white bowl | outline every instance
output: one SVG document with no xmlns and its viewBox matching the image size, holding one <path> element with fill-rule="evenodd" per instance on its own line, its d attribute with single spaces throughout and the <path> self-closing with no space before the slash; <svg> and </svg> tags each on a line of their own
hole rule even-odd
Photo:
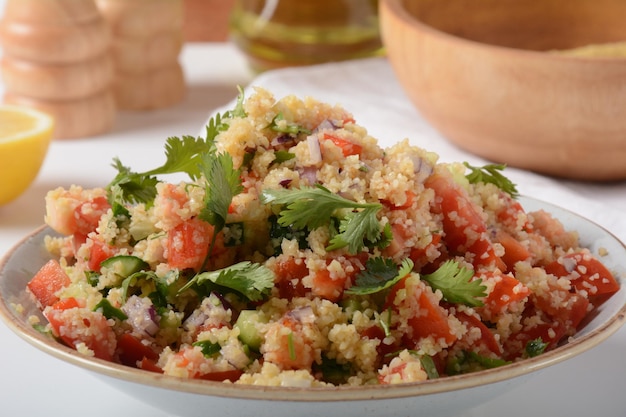
<svg viewBox="0 0 626 417">
<path fill-rule="evenodd" d="M 598 345 L 621 327 L 626 318 L 626 286 L 598 308 L 596 313 L 566 345 L 536 357 L 494 369 L 422 382 L 397 385 L 309 389 L 274 387 L 246 386 L 199 380 L 188 380 L 144 371 L 84 356 L 36 331 L 27 321 L 28 316 L 35 314 L 41 316 L 36 305 L 25 292 L 26 284 L 38 269 L 50 258 L 43 246 L 44 236 L 53 232 L 48 228 L 42 227 L 23 239 L 0 262 L 0 316 L 14 332 L 36 348 L 61 360 L 89 371 L 106 382 L 132 396 L 172 414 L 183 416 L 239 416 L 252 415 L 256 417 L 328 416 L 332 415 L 351 416 L 449 416 L 481 404 L 511 389 L 531 377 L 541 378 L 537 371 L 571 358 Z M 528 211 L 544 209 L 556 216 L 567 228 L 579 231 L 582 244 L 595 253 L 605 248 L 609 253 L 601 259 L 617 276 L 621 283 L 626 275 L 626 247 L 610 233 L 597 225 L 569 211 L 524 197 L 521 202 Z M 21 304 L 23 311 L 16 311 L 15 304 Z"/>
</svg>

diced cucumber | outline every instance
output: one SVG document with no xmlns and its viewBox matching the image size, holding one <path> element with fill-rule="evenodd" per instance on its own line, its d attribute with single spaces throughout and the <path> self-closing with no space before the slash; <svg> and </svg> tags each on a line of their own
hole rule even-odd
<svg viewBox="0 0 626 417">
<path fill-rule="evenodd" d="M 106 268 L 123 278 L 126 278 L 134 273 L 144 270 L 149 269 L 149 264 L 140 258 L 130 255 L 117 255 L 104 260 L 100 266 Z"/>
<path fill-rule="evenodd" d="M 267 318 L 254 310 L 242 310 L 234 326 L 239 329 L 239 339 L 252 350 L 258 351 L 263 341 L 262 335 L 260 333 L 257 326 L 260 323 L 267 323 Z"/>
</svg>

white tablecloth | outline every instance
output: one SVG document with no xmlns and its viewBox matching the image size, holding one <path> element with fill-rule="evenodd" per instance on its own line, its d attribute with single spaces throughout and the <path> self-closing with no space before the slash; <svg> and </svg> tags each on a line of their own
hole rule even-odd
<svg viewBox="0 0 626 417">
<path fill-rule="evenodd" d="M 353 113 L 356 120 L 384 144 L 390 144 L 406 137 L 416 144 L 440 154 L 442 160 L 466 160 L 477 165 L 486 162 L 454 147 L 427 124 L 410 103 L 397 83 L 387 61 L 383 58 L 298 69 L 279 70 L 253 78 L 240 54 L 229 44 L 194 44 L 186 46 L 181 58 L 186 72 L 189 89 L 185 102 L 170 108 L 149 112 L 120 113 L 114 129 L 101 136 L 53 143 L 39 177 L 29 190 L 15 201 L 0 208 L 0 255 L 4 254 L 14 243 L 43 222 L 43 198 L 47 190 L 76 183 L 89 187 L 106 185 L 115 173 L 110 165 L 115 156 L 135 169 L 150 168 L 163 159 L 163 143 L 167 137 L 200 133 L 205 120 L 217 109 L 231 103 L 237 94 L 236 85 L 259 85 L 271 90 L 278 97 L 288 94 L 309 95 L 332 104 L 340 104 Z M 4 358 L 0 370 L 0 415 L 24 415 L 103 416 L 149 415 L 159 417 L 162 413 L 106 385 L 81 370 L 41 353 L 14 335 L 4 324 L 0 324 L 0 349 Z M 523 385 L 479 408 L 455 417 L 481 417 L 542 415 L 579 417 L 593 415 L 623 417 L 626 413 L 626 397 L 623 393 L 626 379 L 626 328 L 600 346 L 565 363 L 553 366 Z M 607 184 L 591 184 L 557 180 L 510 168 L 507 175 L 516 183 L 521 193 L 565 207 L 607 228 L 626 242 L 626 182 Z"/>
</svg>

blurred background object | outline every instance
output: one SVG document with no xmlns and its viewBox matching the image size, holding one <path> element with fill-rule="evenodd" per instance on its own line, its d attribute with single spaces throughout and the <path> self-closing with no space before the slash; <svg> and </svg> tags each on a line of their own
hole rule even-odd
<svg viewBox="0 0 626 417">
<path fill-rule="evenodd" d="M 184 0 L 184 20 L 183 33 L 186 41 L 191 42 L 224 42 L 228 40 L 229 34 L 229 24 L 230 14 L 234 5 L 235 0 Z"/>
<path fill-rule="evenodd" d="M 378 11 L 378 0 L 236 0 L 231 18 L 231 36 L 236 45 L 246 54 L 253 69 L 259 71 L 288 66 L 299 66 L 374 56 L 382 54 L 382 45 L 379 32 Z"/>
<path fill-rule="evenodd" d="M 109 51 L 111 42 L 110 33 L 93 0 L 7 0 L 0 24 L 0 45 L 3 50 L 1 67 L 3 84 L 5 89 L 4 102 L 39 109 L 53 116 L 56 121 L 55 138 L 72 138 L 90 136 L 105 132 L 112 127 L 115 117 L 115 108 L 111 87 L 113 79 L 113 66 Z"/>
<path fill-rule="evenodd" d="M 424 118 L 457 146 L 492 161 L 563 178 L 599 181 L 626 179 L 626 57 L 618 46 L 611 54 L 599 56 L 597 51 L 609 45 L 613 47 L 626 40 L 626 0 L 411 0 L 381 0 L 381 27 L 387 54 L 400 83 Z M 570 52 L 588 47 L 582 57 Z"/>
<path fill-rule="evenodd" d="M 117 107 L 124 110 L 146 110 L 166 107 L 178 103 L 184 98 L 186 89 L 183 71 L 178 59 L 183 46 L 183 0 L 95 0 L 105 20 L 109 23 L 113 36 L 113 44 L 112 53 L 114 58 L 115 72 L 114 90 Z"/>
</svg>

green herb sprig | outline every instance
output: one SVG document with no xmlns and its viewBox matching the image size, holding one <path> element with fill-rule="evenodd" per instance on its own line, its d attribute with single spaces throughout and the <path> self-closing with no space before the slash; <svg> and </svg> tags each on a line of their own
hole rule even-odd
<svg viewBox="0 0 626 417">
<path fill-rule="evenodd" d="M 435 290 L 441 290 L 444 300 L 451 303 L 467 305 L 473 307 L 478 307 L 483 305 L 482 299 L 487 295 L 486 292 L 487 287 L 483 285 L 481 279 L 472 279 L 474 274 L 473 270 L 462 267 L 455 261 L 448 260 L 444 263 L 434 272 L 430 274 L 424 274 L 419 277 L 425 281 Z"/>
<path fill-rule="evenodd" d="M 265 204 L 284 205 L 279 214 L 278 223 L 282 226 L 290 226 L 296 229 L 305 229 L 312 230 L 331 223 L 331 219 L 336 216 L 340 217 L 339 233 L 331 238 L 328 250 L 336 250 L 347 246 L 350 253 L 357 253 L 362 250 L 366 242 L 383 245 L 388 234 L 383 232 L 377 218 L 377 213 L 383 206 L 378 203 L 358 203 L 344 198 L 319 185 L 315 187 L 305 187 L 290 189 L 264 190 L 261 195 L 261 202 Z M 351 211 L 340 213 L 343 208 Z"/>
<path fill-rule="evenodd" d="M 475 167 L 464 161 L 464 166 L 471 170 L 466 176 L 469 182 L 473 184 L 482 182 L 483 183 L 490 183 L 495 185 L 503 191 L 510 195 L 513 198 L 517 198 L 519 195 L 515 184 L 501 173 L 507 166 L 503 164 L 488 164 L 482 167 Z"/>
</svg>

